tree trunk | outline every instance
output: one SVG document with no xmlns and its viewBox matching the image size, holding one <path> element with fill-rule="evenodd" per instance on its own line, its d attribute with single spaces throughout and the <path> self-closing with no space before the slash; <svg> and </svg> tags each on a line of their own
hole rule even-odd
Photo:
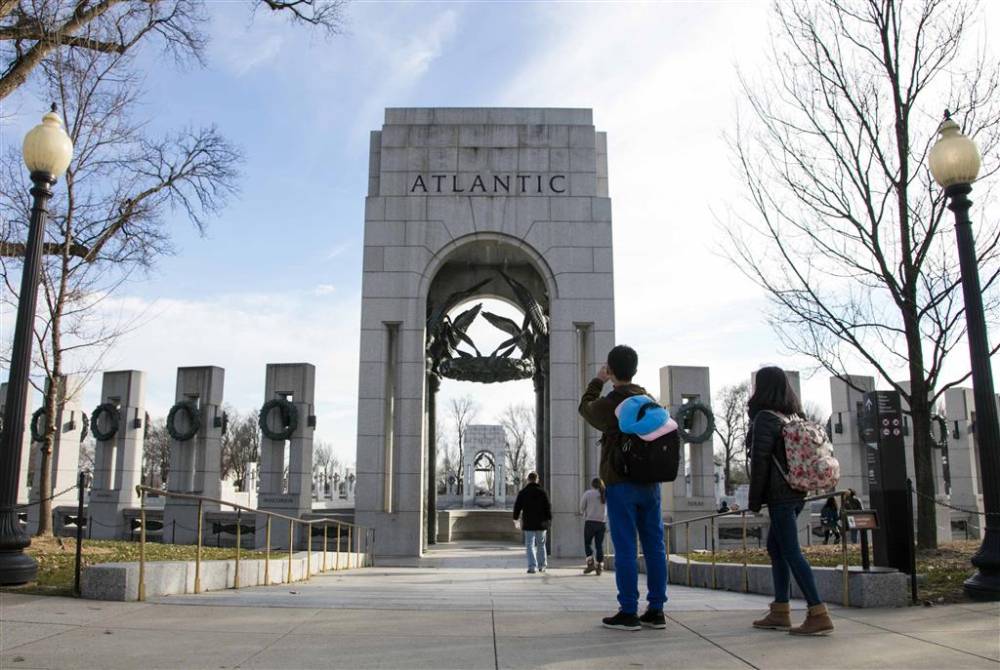
<svg viewBox="0 0 1000 670">
<path fill-rule="evenodd" d="M 44 439 L 41 443 L 39 465 L 37 474 L 39 483 L 39 508 L 38 525 L 35 536 L 52 536 L 52 504 L 51 497 L 54 492 L 52 488 L 52 453 L 56 430 L 57 401 L 59 389 L 58 378 L 50 379 L 44 397 L 45 417 Z"/>
<path fill-rule="evenodd" d="M 731 479 L 731 471 L 732 455 L 731 450 L 727 448 L 725 453 L 724 462 L 724 488 L 726 495 L 732 495 L 733 489 Z"/>
<path fill-rule="evenodd" d="M 930 438 L 931 422 L 927 390 L 923 388 L 919 394 L 916 390 L 912 391 L 910 404 L 913 432 L 915 487 L 918 494 L 916 503 L 917 515 L 917 543 L 920 548 L 932 549 L 937 547 L 935 488 L 932 447 Z"/>
</svg>

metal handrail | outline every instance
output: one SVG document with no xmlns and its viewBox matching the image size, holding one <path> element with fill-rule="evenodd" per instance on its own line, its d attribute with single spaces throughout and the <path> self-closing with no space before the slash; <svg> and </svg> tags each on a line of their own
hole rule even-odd
<svg viewBox="0 0 1000 670">
<path fill-rule="evenodd" d="M 312 558 L 312 527 L 317 524 L 323 524 L 323 560 L 321 572 L 327 572 L 327 530 L 332 524 L 337 526 L 337 551 L 333 571 L 340 569 L 340 561 L 342 528 L 347 527 L 347 551 L 346 570 L 351 568 L 351 554 L 362 553 L 362 563 L 355 568 L 374 567 L 375 529 L 348 522 L 328 518 L 307 519 L 259 509 L 212 497 L 160 489 L 138 484 L 135 489 L 140 497 L 140 537 L 138 591 L 138 601 L 145 601 L 146 494 L 198 501 L 198 523 L 195 565 L 194 592 L 201 593 L 201 564 L 202 560 L 204 503 L 209 502 L 232 508 L 237 512 L 236 569 L 234 575 L 234 589 L 240 589 L 239 569 L 241 546 L 241 512 L 252 512 L 266 517 L 264 583 L 270 586 L 271 523 L 272 517 L 289 521 L 289 557 L 286 583 L 293 582 L 292 563 L 294 556 L 295 523 L 301 524 L 309 529 L 307 540 L 306 571 L 302 581 L 308 581 L 311 576 Z"/>
<path fill-rule="evenodd" d="M 751 510 L 731 510 L 688 519 L 663 523 L 666 529 L 683 526 L 685 533 L 687 586 L 692 586 L 691 565 L 690 524 L 709 521 L 712 527 L 711 557 L 712 589 L 717 588 L 716 569 L 716 559 L 715 518 L 740 515 L 742 521 L 743 591 L 749 592 L 749 578 L 747 536 L 747 515 Z M 842 588 L 843 606 L 849 606 L 849 576 L 846 517 L 843 505 L 848 491 L 844 490 L 804 497 L 801 502 L 808 502 L 836 496 L 841 500 L 840 513 L 840 530 L 842 553 L 843 583 Z M 669 557 L 669 531 L 666 535 L 667 556 Z"/>
</svg>

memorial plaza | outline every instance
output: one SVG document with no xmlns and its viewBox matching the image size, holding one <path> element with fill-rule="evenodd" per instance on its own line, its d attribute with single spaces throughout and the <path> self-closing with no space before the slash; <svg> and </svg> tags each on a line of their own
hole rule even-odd
<svg viewBox="0 0 1000 670">
<path fill-rule="evenodd" d="M 670 585 L 666 629 L 625 634 L 601 628 L 598 620 L 607 612 L 613 575 L 582 577 L 578 562 L 555 559 L 545 576 L 524 574 L 522 550 L 472 541 L 453 547 L 441 545 L 406 567 L 378 567 L 314 577 L 307 583 L 158 598 L 145 603 L 107 602 L 4 593 L 2 668 L 425 668 L 800 668 L 807 653 L 811 668 L 996 668 L 1000 662 L 997 626 L 1000 604 L 984 603 L 891 609 L 833 609 L 837 631 L 833 636 L 802 641 L 778 632 L 753 630 L 747 625 L 768 603 L 768 597 Z"/>
<path fill-rule="evenodd" d="M 676 4 L 248 2 L 244 8 L 195 0 L 0 3 L 0 48 L 10 62 L 0 78 L 4 139 L 24 135 L 22 151 L 0 155 L 0 354 L 0 670 L 55 668 L 914 668 L 1000 668 L 1000 427 L 989 327 L 997 322 L 1000 263 L 995 200 L 1000 78 L 988 46 L 964 51 L 998 10 L 955 2 L 871 3 Z M 167 68 L 141 40 L 162 41 L 179 62 L 216 63 L 187 75 Z"/>
</svg>

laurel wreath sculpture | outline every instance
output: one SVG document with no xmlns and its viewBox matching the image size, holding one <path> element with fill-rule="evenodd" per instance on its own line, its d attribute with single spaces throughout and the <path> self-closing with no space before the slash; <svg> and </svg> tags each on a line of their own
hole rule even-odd
<svg viewBox="0 0 1000 670">
<path fill-rule="evenodd" d="M 545 362 L 548 348 L 549 322 L 541 306 L 528 289 L 501 270 L 500 274 L 510 287 L 525 313 L 525 317 L 521 326 L 509 318 L 483 311 L 481 302 L 452 319 L 447 313 L 458 304 L 474 295 L 493 279 L 489 278 L 465 290 L 451 294 L 437 309 L 429 309 L 427 355 L 430 375 L 464 381 L 495 383 L 532 378 Z M 466 332 L 480 314 L 492 325 L 510 336 L 489 355 L 483 355 Z M 470 345 L 475 355 L 457 348 L 463 343 Z M 520 350 L 521 358 L 511 357 L 516 350 Z"/>
<path fill-rule="evenodd" d="M 166 422 L 166 428 L 171 438 L 177 441 L 182 442 L 189 441 L 197 434 L 201 427 L 201 412 L 193 403 L 187 402 L 177 402 L 169 411 Z M 180 431 L 176 426 L 176 418 L 181 412 L 186 416 L 189 426 L 188 430 L 184 431 Z"/>
<path fill-rule="evenodd" d="M 294 404 L 283 398 L 277 398 L 266 402 L 262 405 L 259 415 L 258 423 L 262 432 L 268 439 L 280 441 L 289 439 L 295 432 L 298 426 L 298 411 Z M 279 409 L 282 429 L 276 431 L 271 429 L 268 419 L 274 409 Z"/>
<path fill-rule="evenodd" d="M 681 436 L 684 442 L 696 444 L 702 443 L 710 439 L 715 429 L 715 425 L 714 414 L 709 406 L 699 402 L 690 402 L 683 405 L 677 412 L 676 420 L 680 428 Z M 706 419 L 706 427 L 701 433 L 693 434 L 688 431 L 685 427 L 689 420 L 693 426 L 695 416 L 699 413 L 703 414 Z"/>
<path fill-rule="evenodd" d="M 90 430 L 97 441 L 105 441 L 113 439 L 119 428 L 121 417 L 118 409 L 113 403 L 102 403 L 95 408 L 90 417 Z M 109 427 L 105 432 L 100 429 L 100 419 L 106 416 Z"/>
</svg>

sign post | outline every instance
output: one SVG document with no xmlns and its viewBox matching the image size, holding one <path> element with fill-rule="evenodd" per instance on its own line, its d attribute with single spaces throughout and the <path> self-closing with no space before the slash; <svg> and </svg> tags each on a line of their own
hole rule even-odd
<svg viewBox="0 0 1000 670">
<path fill-rule="evenodd" d="M 882 521 L 874 531 L 874 561 L 876 566 L 891 567 L 905 573 L 910 573 L 912 547 L 909 530 L 913 520 L 909 518 L 906 482 L 906 464 L 902 430 L 903 424 L 899 392 L 893 391 L 873 391 L 865 394 L 859 408 L 859 428 L 862 440 L 865 444 L 867 474 L 871 504 Z"/>
</svg>

